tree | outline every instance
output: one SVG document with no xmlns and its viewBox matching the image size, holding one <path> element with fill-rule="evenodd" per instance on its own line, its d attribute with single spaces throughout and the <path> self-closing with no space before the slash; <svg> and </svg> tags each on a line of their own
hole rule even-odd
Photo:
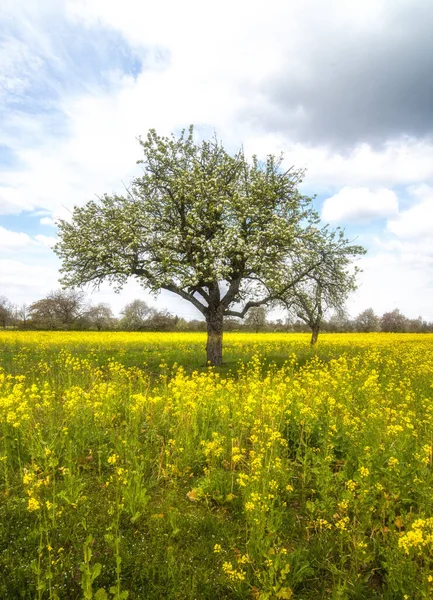
<svg viewBox="0 0 433 600">
<path fill-rule="evenodd" d="M 84 316 L 88 309 L 85 300 L 85 295 L 83 291 L 75 289 L 70 289 L 68 290 L 58 290 L 50 293 L 47 297 L 54 302 L 56 312 L 62 326 L 69 326 L 75 323 Z"/>
<path fill-rule="evenodd" d="M 37 327 L 52 329 L 63 328 L 67 328 L 77 324 L 87 311 L 84 294 L 81 290 L 70 289 L 68 290 L 59 290 L 50 292 L 46 297 L 31 304 L 29 308 L 29 312 L 32 321 Z"/>
<path fill-rule="evenodd" d="M 373 309 L 369 308 L 361 312 L 356 318 L 354 324 L 356 331 L 363 332 L 376 332 L 380 330 L 380 321 L 379 317 L 375 314 Z"/>
<path fill-rule="evenodd" d="M 256 307 L 252 307 L 249 311 L 245 320 L 245 325 L 247 329 L 253 329 L 256 333 L 260 330 L 265 329 L 267 322 L 267 311 L 265 306 L 260 306 Z"/>
<path fill-rule="evenodd" d="M 55 302 L 49 298 L 44 298 L 32 303 L 29 307 L 29 313 L 31 320 L 33 326 L 44 329 L 57 329 L 60 325 L 60 321 L 56 309 Z"/>
<path fill-rule="evenodd" d="M 312 335 L 310 342 L 311 346 L 315 345 L 317 341 L 325 310 L 323 289 L 321 284 L 312 279 L 299 285 L 293 290 L 292 297 L 288 305 L 289 311 L 295 315 L 311 329 Z"/>
<path fill-rule="evenodd" d="M 230 317 L 225 317 L 224 320 L 224 330 L 227 331 L 239 331 L 241 328 L 242 324 L 239 319 L 240 318 Z M 205 329 L 202 324 L 201 330 L 205 330 Z M 204 322 L 199 322 L 202 323 Z"/>
<path fill-rule="evenodd" d="M 112 327 L 114 320 L 113 314 L 111 308 L 108 304 L 102 303 L 97 304 L 97 305 L 89 307 L 85 314 L 85 318 L 88 322 L 90 326 L 96 327 L 98 331 Z"/>
<path fill-rule="evenodd" d="M 135 331 L 144 329 L 146 321 L 155 314 L 155 310 L 144 301 L 140 299 L 135 299 L 126 305 L 125 308 L 120 312 L 123 316 L 119 324 L 120 328 L 132 331 Z"/>
<path fill-rule="evenodd" d="M 171 331 L 175 330 L 179 319 L 177 316 L 174 316 L 167 311 L 156 311 L 146 320 L 145 324 L 144 329 L 152 331 Z"/>
<path fill-rule="evenodd" d="M 349 316 L 344 308 L 335 311 L 328 320 L 326 324 L 327 331 L 332 332 L 340 333 L 353 331 L 353 323 L 349 317 Z"/>
<path fill-rule="evenodd" d="M 426 333 L 429 329 L 429 324 L 420 316 L 413 319 L 406 319 L 406 331 L 413 333 Z"/>
<path fill-rule="evenodd" d="M 406 317 L 401 313 L 399 309 L 394 309 L 394 310 L 383 314 L 380 321 L 381 327 L 382 332 L 403 332 L 407 331 L 408 327 L 408 321 Z"/>
<path fill-rule="evenodd" d="M 0 296 L 0 322 L 1 326 L 5 329 L 10 321 L 12 320 L 13 316 L 13 304 L 4 296 Z"/>
<path fill-rule="evenodd" d="M 223 318 L 229 316 L 243 318 L 252 307 L 263 306 L 279 298 L 314 269 L 318 269 L 328 254 L 348 245 L 347 240 L 326 228 L 319 228 L 319 217 L 312 207 L 311 199 L 297 191 L 304 175 L 302 170 L 282 170 L 282 158 L 270 155 L 263 164 L 255 157 L 249 162 L 241 151 L 231 156 L 216 138 L 198 144 L 194 142 L 194 131 L 192 125 L 188 132 L 183 131 L 179 137 L 160 137 L 153 129 L 140 142 L 144 155 L 140 162 L 144 173 L 133 180 L 125 195 L 105 195 L 80 207 L 75 207 L 70 220 L 59 220 L 59 240 L 54 249 L 62 261 L 63 284 L 67 286 L 97 285 L 107 280 L 120 290 L 129 277 L 136 277 L 144 287 L 154 292 L 168 290 L 188 301 L 205 317 L 207 328 L 207 360 L 214 365 L 220 364 L 222 360 Z"/>
<path fill-rule="evenodd" d="M 358 247 L 348 247 L 344 244 L 328 253 L 319 267 L 313 269 L 301 280 L 288 290 L 284 298 L 284 303 L 288 309 L 290 315 L 299 318 L 312 330 L 311 345 L 316 345 L 325 314 L 331 309 L 342 312 L 346 301 L 349 294 L 356 289 L 356 276 L 358 272 L 357 268 L 351 268 L 351 259 L 363 250 Z"/>
<path fill-rule="evenodd" d="M 29 317 L 29 309 L 28 304 L 24 303 L 19 307 L 17 309 L 17 318 L 19 321 L 19 326 L 24 328 L 25 329 L 27 325 L 27 321 Z"/>
</svg>

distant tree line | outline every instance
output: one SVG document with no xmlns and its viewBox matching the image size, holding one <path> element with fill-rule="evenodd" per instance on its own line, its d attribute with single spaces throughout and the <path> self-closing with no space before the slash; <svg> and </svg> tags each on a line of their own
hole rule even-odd
<svg viewBox="0 0 433 600">
<path fill-rule="evenodd" d="M 116 329 L 130 331 L 162 331 L 174 329 L 179 319 L 166 311 L 159 311 L 149 306 L 145 301 L 138 299 L 134 300 L 125 306 L 121 313 L 120 318 L 115 317 L 110 306 L 105 303 L 91 304 L 83 292 L 69 289 L 52 291 L 46 297 L 29 304 L 15 305 L 6 297 L 0 295 L 0 327 L 8 328 L 54 330 L 112 330 Z"/>
<path fill-rule="evenodd" d="M 105 303 L 91 304 L 82 291 L 70 289 L 51 291 L 46 297 L 29 304 L 16 305 L 4 296 L 0 296 L 0 328 L 36 329 L 49 330 L 93 330 L 98 331 L 113 330 L 136 331 L 206 331 L 206 321 L 197 319 L 188 320 L 171 314 L 165 310 L 157 310 L 147 304 L 144 300 L 136 299 L 126 304 L 118 318 L 114 316 L 111 307 Z M 301 302 L 287 306 L 287 318 L 271 319 L 268 309 L 262 306 L 251 308 L 244 320 L 226 316 L 224 326 L 226 331 L 270 332 L 312 332 L 314 337 L 316 323 L 323 332 L 387 332 L 416 333 L 433 332 L 433 322 L 428 322 L 419 317 L 415 319 L 407 318 L 398 308 L 378 316 L 371 307 L 365 310 L 352 320 L 343 309 L 338 310 L 325 319 L 321 310 L 304 303 L 304 311 Z"/>
<path fill-rule="evenodd" d="M 410 319 L 403 315 L 399 309 L 395 309 L 380 316 L 376 314 L 372 308 L 368 308 L 352 319 L 347 314 L 344 310 L 336 311 L 327 318 L 322 318 L 320 322 L 320 330 L 324 332 L 340 333 L 347 332 L 362 332 L 366 333 L 373 332 L 418 333 L 433 332 L 433 322 L 428 322 L 419 317 L 415 319 Z M 314 325 L 314 320 L 307 314 L 300 311 L 290 313 L 285 319 L 269 320 L 266 311 L 263 307 L 252 309 L 243 323 L 233 321 L 226 324 L 226 330 L 235 330 L 233 329 L 261 332 L 269 331 L 282 332 L 312 332 L 315 336 Z"/>
</svg>

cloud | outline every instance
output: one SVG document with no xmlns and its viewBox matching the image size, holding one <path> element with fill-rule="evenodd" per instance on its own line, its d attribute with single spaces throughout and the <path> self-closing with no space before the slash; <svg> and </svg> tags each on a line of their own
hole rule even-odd
<svg viewBox="0 0 433 600">
<path fill-rule="evenodd" d="M 49 236 L 38 234 L 32 237 L 24 232 L 20 232 L 12 231 L 0 226 L 0 249 L 9 251 L 18 250 L 24 251 L 24 250 L 32 248 L 35 250 L 35 246 L 44 246 L 50 248 L 57 242 L 57 238 L 53 236 Z"/>
<path fill-rule="evenodd" d="M 22 189 L 22 179 L 11 169 L 3 178 L 3 183 L 7 179 L 11 182 L 15 180 L 16 182 L 16 188 L 11 185 L 2 185 L 2 181 L 0 177 L 0 214 L 6 215 L 9 214 L 19 214 L 22 212 L 30 210 L 34 207 L 34 205 L 26 194 L 28 190 Z"/>
<path fill-rule="evenodd" d="M 0 142 L 10 147 L 19 168 L 5 169 L 0 177 L 0 212 L 7 214 L 40 208 L 55 211 L 67 210 L 104 192 L 120 191 L 137 170 L 135 163 L 141 153 L 134 137 L 153 127 L 165 134 L 195 122 L 203 136 L 213 132 L 213 127 L 229 149 L 237 149 L 241 144 L 262 156 L 284 149 L 287 164 L 308 167 L 307 182 L 313 191 L 348 186 L 390 187 L 433 180 L 433 142 L 401 135 L 409 130 L 402 125 L 396 140 L 386 141 L 379 147 L 366 143 L 332 147 L 333 135 L 340 136 L 338 122 L 326 112 L 318 123 L 314 111 L 309 111 L 301 89 L 295 104 L 296 119 L 304 122 L 303 129 L 286 127 L 283 120 L 269 127 L 268 114 L 290 113 L 290 106 L 274 99 L 273 84 L 295 89 L 298 79 L 317 86 L 317 93 L 311 92 L 320 107 L 327 104 L 319 92 L 328 71 L 323 67 L 324 56 L 333 52 L 345 66 L 345 42 L 357 46 L 361 58 L 372 35 L 387 58 L 389 49 L 395 49 L 395 37 L 408 41 L 401 24 L 406 20 L 411 33 L 419 30 L 422 41 L 429 18 L 423 19 L 425 2 L 402 2 L 399 8 L 384 0 L 344 6 L 335 1 L 324 4 L 309 0 L 303 4 L 272 0 L 265 14 L 258 2 L 229 4 L 227 0 L 211 10 L 192 0 L 182 4 L 166 1 L 147 6 L 136 0 L 126 0 L 121 4 L 96 0 L 71 0 L 65 3 L 43 2 L 42 17 L 26 3 L 17 0 L 13 31 L 20 51 L 11 49 L 11 69 L 17 64 L 16 75 L 25 79 L 29 97 L 38 99 L 36 115 L 26 104 L 8 112 L 8 127 L 0 133 Z M 356 123 L 369 118 L 361 99 L 344 98 Z M 39 57 L 37 72 L 25 58 L 12 59 L 17 53 L 19 57 Z M 338 78 L 340 87 L 351 88 L 342 69 Z M 329 92 L 341 96 L 341 90 L 328 81 Z M 308 127 L 318 132 L 317 138 L 308 134 Z M 48 102 L 47 110 L 40 110 L 40 102 Z M 375 60 L 367 65 L 374 73 Z M 389 112 L 383 109 L 383 121 Z M 224 45 L 219 41 L 223 31 Z M 320 132 L 326 126 L 329 133 Z"/>
<path fill-rule="evenodd" d="M 433 239 L 433 187 L 422 185 L 409 188 L 412 196 L 419 200 L 409 208 L 400 212 L 395 218 L 389 220 L 387 227 L 388 231 L 394 234 L 399 238 L 406 240 L 418 240 L 426 238 Z"/>
<path fill-rule="evenodd" d="M 0 258 L 0 287 L 2 291 L 10 300 L 16 304 L 29 303 L 39 298 L 43 297 L 51 290 L 59 287 L 57 281 L 58 276 L 57 269 L 48 262 L 35 264 L 31 261 L 25 259 L 21 260 Z"/>
<path fill-rule="evenodd" d="M 31 51 L 28 45 L 22 41 L 8 35 L 6 38 L 0 41 L 0 99 L 9 101 L 22 95 L 28 88 L 32 79 L 38 76 L 39 72 L 43 65 L 42 59 Z"/>
<path fill-rule="evenodd" d="M 52 218 L 48 217 L 42 217 L 40 220 L 40 224 L 43 225 L 54 227 L 56 226 L 54 221 Z"/>
<path fill-rule="evenodd" d="M 299 27 L 299 34 L 293 37 L 299 46 L 290 53 L 288 44 L 283 41 L 283 48 L 278 66 L 271 69 L 270 75 L 254 87 L 251 96 L 253 101 L 247 113 L 263 131 L 282 131 L 292 139 L 313 144 L 327 144 L 336 149 L 348 150 L 361 143 L 380 145 L 390 139 L 397 139 L 403 136 L 422 138 L 431 137 L 433 130 L 433 82 L 430 75 L 433 56 L 431 37 L 433 14 L 429 0 L 377 2 L 375 7 L 367 2 L 361 19 L 357 22 L 357 11 L 353 9 L 353 3 L 329 2 L 324 3 L 306 2 L 312 9 L 307 22 L 294 11 L 294 21 Z"/>
<path fill-rule="evenodd" d="M 433 247 L 430 248 L 430 256 L 426 265 L 426 256 L 417 253 L 420 248 L 413 254 L 407 246 L 400 246 L 400 252 L 372 247 L 368 255 L 359 261 L 359 266 L 364 270 L 359 276 L 359 289 L 350 298 L 347 305 L 350 314 L 355 316 L 368 307 L 374 308 L 375 312 L 380 315 L 397 307 L 409 318 L 415 318 L 420 315 L 425 319 L 433 321 L 433 308 L 431 302 L 431 298 L 433 294 L 433 278 L 427 275 L 433 265 Z"/>
<path fill-rule="evenodd" d="M 52 236 L 47 236 L 40 234 L 39 234 L 35 236 L 35 240 L 39 243 L 51 249 L 53 248 L 57 241 L 57 238 Z"/>
<path fill-rule="evenodd" d="M 324 221 L 338 223 L 355 223 L 364 224 L 374 220 L 390 217 L 398 213 L 398 200 L 396 195 L 392 190 L 386 189 L 380 189 L 376 191 L 370 191 L 367 187 L 358 188 L 344 187 L 336 194 L 325 200 L 322 211 L 322 217 Z"/>
<path fill-rule="evenodd" d="M 431 38 L 433 14 L 429 0 L 370 0 L 357 4 L 331 0 L 326 3 L 310 0 L 299 3 L 282 0 L 270 0 L 264 12 L 259 2 L 223 0 L 212 8 L 194 0 L 178 3 L 165 0 L 146 7 L 136 0 L 126 0 L 121 5 L 94 0 L 71 0 L 68 4 L 69 13 L 89 27 L 101 22 L 120 31 L 133 47 L 149 43 L 170 51 L 170 78 L 174 88 L 198 100 L 210 91 L 210 103 L 216 115 L 208 124 L 217 126 L 219 110 L 226 107 L 218 101 L 221 97 L 232 102 L 233 122 L 238 126 L 248 125 L 262 134 L 280 132 L 292 140 L 306 144 L 327 145 L 347 151 L 363 142 L 373 146 L 404 136 L 422 138 L 431 135 L 433 126 L 432 83 L 430 66 L 433 56 Z M 185 30 L 194 31 L 194 35 L 185 35 Z M 194 120 L 200 120 L 200 111 Z"/>
<path fill-rule="evenodd" d="M 0 227 L 0 248 L 4 250 L 8 250 L 22 248 L 31 245 L 32 243 L 30 236 L 25 233 L 21 232 L 16 232 L 8 230 L 1 226 Z"/>
</svg>

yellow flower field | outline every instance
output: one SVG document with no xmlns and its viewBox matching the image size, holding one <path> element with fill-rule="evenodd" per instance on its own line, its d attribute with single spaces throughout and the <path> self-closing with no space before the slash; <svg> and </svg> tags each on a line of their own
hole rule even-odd
<svg viewBox="0 0 433 600">
<path fill-rule="evenodd" d="M 433 335 L 385 334 L 322 334 L 317 349 L 310 351 L 307 334 L 226 334 L 224 338 L 225 366 L 215 370 L 204 365 L 205 334 L 38 332 L 0 332 L 0 598 L 155 598 L 260 598 L 339 599 L 350 598 L 433 598 Z"/>
</svg>

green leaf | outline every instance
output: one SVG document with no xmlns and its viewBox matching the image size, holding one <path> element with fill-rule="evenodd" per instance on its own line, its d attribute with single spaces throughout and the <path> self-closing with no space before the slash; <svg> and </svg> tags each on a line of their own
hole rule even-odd
<svg viewBox="0 0 433 600">
<path fill-rule="evenodd" d="M 95 563 L 91 569 L 91 578 L 92 582 L 100 575 L 102 568 L 102 567 L 101 563 Z"/>
</svg>

